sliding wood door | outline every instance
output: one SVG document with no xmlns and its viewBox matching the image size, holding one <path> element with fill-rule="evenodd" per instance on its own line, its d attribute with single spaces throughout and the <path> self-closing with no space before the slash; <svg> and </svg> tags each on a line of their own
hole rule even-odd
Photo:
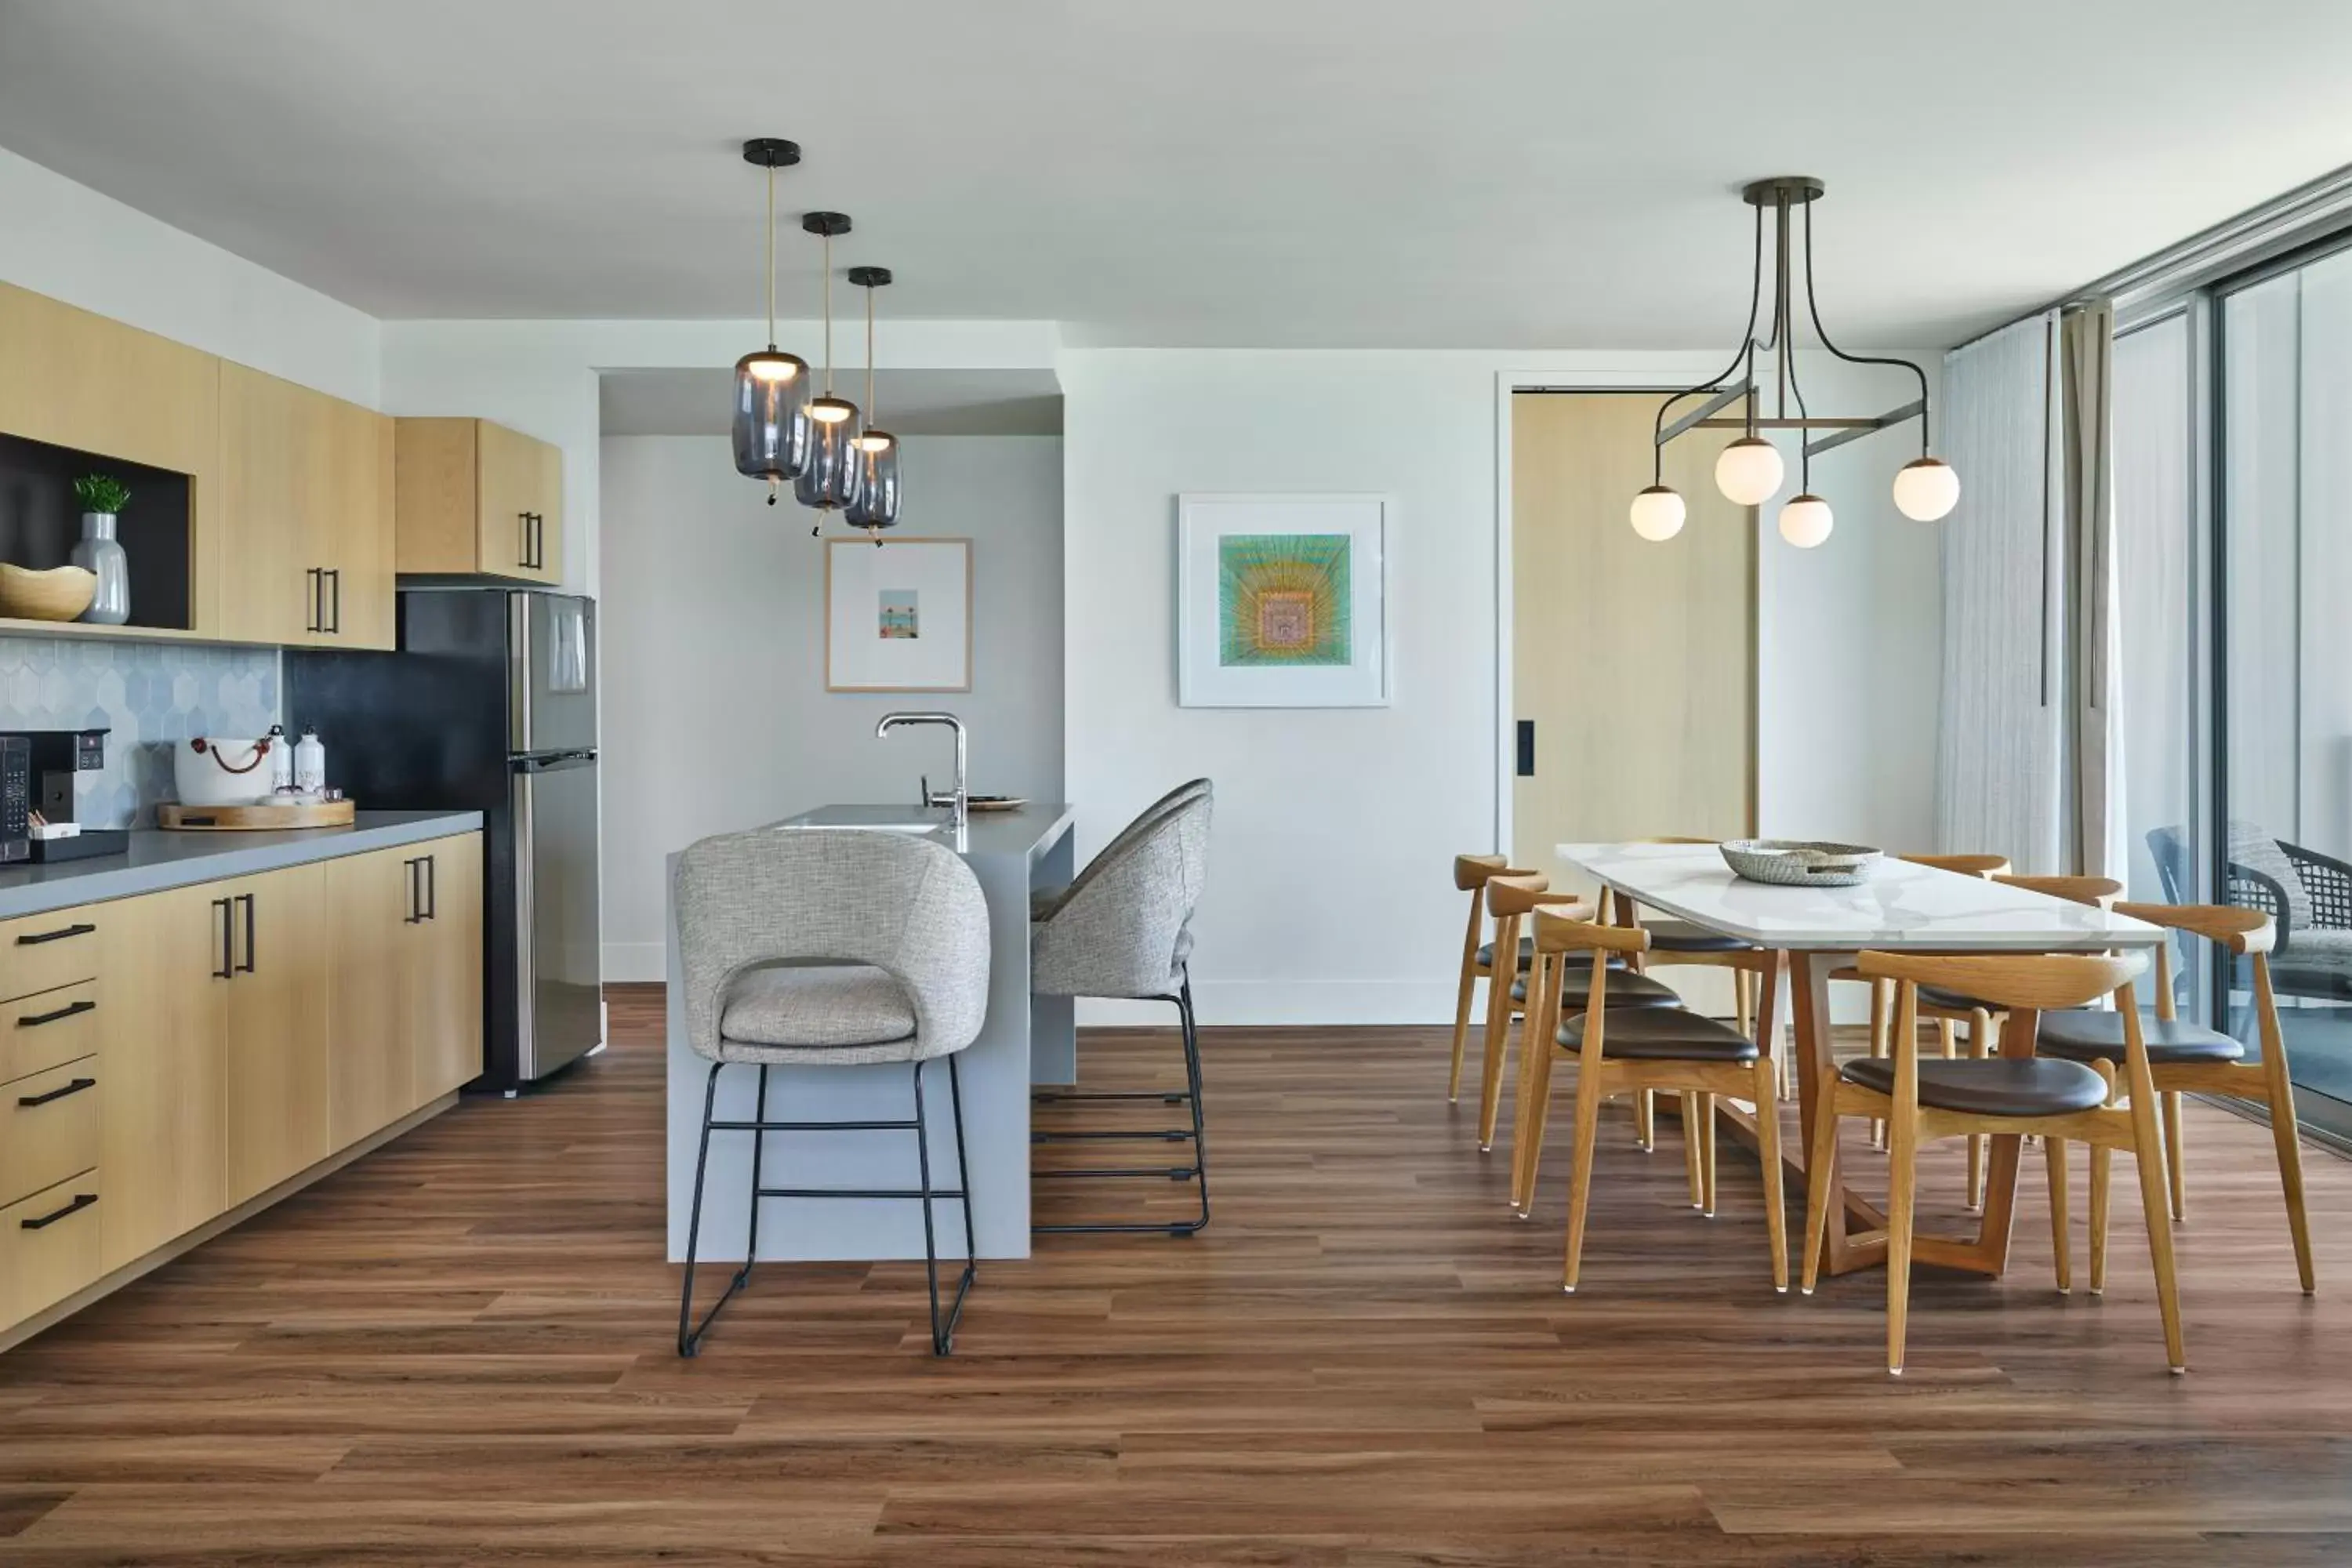
<svg viewBox="0 0 2352 1568">
<path fill-rule="evenodd" d="M 1521 393 L 1512 398 L 1514 721 L 1533 726 L 1533 769 L 1514 780 L 1513 862 L 1557 873 L 1553 845 L 1664 836 L 1738 837 L 1753 831 L 1756 513 L 1725 500 L 1713 484 L 1714 458 L 1735 431 L 1694 430 L 1667 447 L 1665 480 L 1685 496 L 1689 514 L 1682 532 L 1663 543 L 1640 539 L 1627 521 L 1631 499 L 1652 480 L 1652 439 L 1658 394 Z"/>
</svg>

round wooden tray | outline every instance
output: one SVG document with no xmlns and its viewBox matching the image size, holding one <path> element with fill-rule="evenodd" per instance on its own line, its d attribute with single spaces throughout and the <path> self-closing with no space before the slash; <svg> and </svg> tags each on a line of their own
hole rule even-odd
<svg viewBox="0 0 2352 1568">
<path fill-rule="evenodd" d="M 170 802 L 158 806 L 158 826 L 169 830 L 205 831 L 278 830 L 349 826 L 355 821 L 355 802 L 342 800 L 314 803 L 278 803 L 222 806 L 188 806 Z"/>
</svg>

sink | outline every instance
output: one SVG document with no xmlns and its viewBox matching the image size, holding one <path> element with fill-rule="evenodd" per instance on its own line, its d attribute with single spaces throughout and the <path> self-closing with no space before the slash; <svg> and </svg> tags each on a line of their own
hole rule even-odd
<svg viewBox="0 0 2352 1568">
<path fill-rule="evenodd" d="M 827 805 L 775 825 L 781 830 L 856 830 L 896 832 L 915 835 L 930 835 L 950 826 L 946 812 L 887 805 Z"/>
</svg>

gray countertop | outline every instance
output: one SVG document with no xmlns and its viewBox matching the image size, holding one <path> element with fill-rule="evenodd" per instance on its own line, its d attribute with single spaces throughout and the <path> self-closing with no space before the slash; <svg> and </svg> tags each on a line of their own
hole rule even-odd
<svg viewBox="0 0 2352 1568">
<path fill-rule="evenodd" d="M 966 858 L 1012 857 L 1034 859 L 1067 830 L 1073 809 L 1065 804 L 1037 802 L 1007 811 L 973 811 L 961 837 L 947 827 L 947 812 L 904 805 L 827 805 L 771 825 L 776 828 L 815 831 L 852 829 L 918 832 L 919 824 L 931 824 L 919 832 L 949 847 Z"/>
<path fill-rule="evenodd" d="M 474 831 L 482 826 L 481 814 L 474 811 L 362 811 L 351 827 L 241 832 L 133 830 L 126 853 L 44 865 L 20 865 L 0 870 L 0 919 L 41 914 L 73 906 L 138 895 Z"/>
</svg>

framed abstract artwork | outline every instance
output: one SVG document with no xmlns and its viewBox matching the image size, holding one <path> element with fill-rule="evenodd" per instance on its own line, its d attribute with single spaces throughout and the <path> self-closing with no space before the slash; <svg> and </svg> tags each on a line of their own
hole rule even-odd
<svg viewBox="0 0 2352 1568">
<path fill-rule="evenodd" d="M 1184 494 L 1178 497 L 1177 698 L 1183 707 L 1384 707 L 1390 700 L 1387 536 L 1391 503 L 1383 496 L 1337 494 L 1273 495 Z"/>
<path fill-rule="evenodd" d="M 826 690 L 837 692 L 945 692 L 971 690 L 972 632 L 971 542 L 968 539 L 886 538 L 879 545 L 861 537 L 828 541 L 825 553 Z"/>
</svg>

